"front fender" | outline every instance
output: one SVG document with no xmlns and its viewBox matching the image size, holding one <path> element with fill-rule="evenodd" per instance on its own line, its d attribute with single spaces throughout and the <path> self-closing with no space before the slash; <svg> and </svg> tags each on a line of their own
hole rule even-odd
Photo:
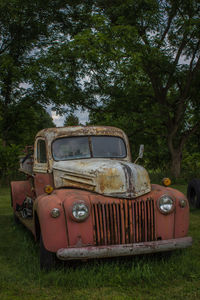
<svg viewBox="0 0 200 300">
<path fill-rule="evenodd" d="M 25 181 L 12 181 L 10 187 L 11 185 L 11 206 L 12 206 L 14 211 L 16 211 L 16 208 L 17 204 L 22 206 L 23 202 L 27 196 L 32 197 L 32 193 L 30 181 L 28 180 Z"/>
<path fill-rule="evenodd" d="M 35 205 L 35 209 L 39 220 L 40 228 L 44 245 L 47 250 L 52 252 L 56 252 L 59 248 L 67 247 L 68 246 L 66 224 L 64 212 L 61 199 L 56 195 L 55 194 L 49 195 L 43 194 L 36 199 Z M 59 208 L 60 212 L 60 216 L 56 218 L 51 217 L 51 210 L 54 208 Z"/>
<path fill-rule="evenodd" d="M 152 186 L 152 190 L 151 195 L 155 200 L 155 206 L 158 198 L 165 194 L 166 194 L 170 195 L 175 201 L 175 208 L 173 212 L 167 215 L 160 213 L 158 209 L 156 209 L 156 217 L 157 229 L 156 227 L 157 237 L 162 237 L 162 240 L 165 240 L 173 238 L 181 238 L 186 236 L 188 232 L 189 222 L 189 206 L 188 201 L 184 194 L 177 190 L 172 188 L 168 187 L 167 188 L 159 185 L 153 184 Z M 186 202 L 186 206 L 181 208 L 180 204 L 180 200 L 185 200 Z"/>
<path fill-rule="evenodd" d="M 189 204 L 188 200 L 185 195 L 181 192 L 175 189 L 171 188 L 166 188 L 173 193 L 176 198 L 176 202 L 175 219 L 175 230 L 174 234 L 175 238 L 183 237 L 187 235 L 189 227 Z M 180 205 L 180 201 L 183 200 L 187 201 L 186 202 L 186 205 L 183 209 Z"/>
</svg>

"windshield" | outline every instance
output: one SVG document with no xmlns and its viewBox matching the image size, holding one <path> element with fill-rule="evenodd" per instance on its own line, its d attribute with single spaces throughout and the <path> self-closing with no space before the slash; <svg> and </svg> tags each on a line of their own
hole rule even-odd
<svg viewBox="0 0 200 300">
<path fill-rule="evenodd" d="M 120 137 L 106 136 L 86 136 L 82 137 L 69 137 L 56 139 L 52 144 L 52 152 L 54 160 L 60 161 L 61 160 L 66 160 L 84 158 L 121 158 L 126 157 L 126 149 L 124 141 Z"/>
</svg>

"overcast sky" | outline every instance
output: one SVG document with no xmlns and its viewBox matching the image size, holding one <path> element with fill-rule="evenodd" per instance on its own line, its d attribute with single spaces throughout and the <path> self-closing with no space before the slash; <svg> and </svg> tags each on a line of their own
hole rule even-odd
<svg viewBox="0 0 200 300">
<path fill-rule="evenodd" d="M 66 117 L 66 115 L 60 116 L 61 115 L 56 115 L 56 112 L 55 111 L 51 111 L 51 114 L 54 122 L 57 127 L 63 126 L 64 125 L 64 121 Z M 89 115 L 87 111 L 83 112 L 79 111 L 81 110 L 77 110 L 73 113 L 79 118 L 79 122 L 84 125 L 88 120 L 88 115 Z"/>
</svg>

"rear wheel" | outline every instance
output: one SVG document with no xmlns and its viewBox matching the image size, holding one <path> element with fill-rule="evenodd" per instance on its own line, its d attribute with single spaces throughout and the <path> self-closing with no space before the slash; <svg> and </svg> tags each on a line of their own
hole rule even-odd
<svg viewBox="0 0 200 300">
<path fill-rule="evenodd" d="M 20 222 L 19 218 L 17 217 L 15 213 L 14 208 L 13 209 L 13 217 L 15 224 L 19 224 Z M 10 193 L 11 207 L 13 207 L 13 198 L 12 191 L 12 187 L 10 184 Z"/>
<path fill-rule="evenodd" d="M 187 192 L 187 197 L 189 201 L 190 206 L 194 208 L 200 208 L 200 179 L 192 179 L 188 185 Z"/>
<path fill-rule="evenodd" d="M 18 217 L 16 215 L 14 211 L 13 216 L 15 224 L 20 224 L 20 221 Z"/>
<path fill-rule="evenodd" d="M 57 259 L 56 256 L 56 254 L 47 250 L 46 249 L 43 242 L 42 235 L 40 235 L 40 268 L 43 270 L 48 271 L 54 268 L 55 268 Z"/>
</svg>

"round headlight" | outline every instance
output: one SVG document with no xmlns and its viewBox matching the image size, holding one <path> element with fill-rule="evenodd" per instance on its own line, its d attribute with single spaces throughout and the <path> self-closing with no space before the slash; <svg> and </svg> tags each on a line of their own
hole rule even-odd
<svg viewBox="0 0 200 300">
<path fill-rule="evenodd" d="M 158 206 L 161 212 L 165 214 L 167 214 L 173 211 L 174 207 L 174 203 L 173 199 L 169 196 L 168 195 L 164 195 L 158 199 Z"/>
<path fill-rule="evenodd" d="M 57 208 L 53 208 L 51 211 L 51 216 L 54 218 L 56 218 L 60 216 L 60 210 Z"/>
<path fill-rule="evenodd" d="M 86 219 L 89 215 L 89 208 L 86 203 L 82 202 L 77 202 L 73 204 L 72 209 L 72 214 L 73 218 L 77 221 L 82 221 Z"/>
</svg>

